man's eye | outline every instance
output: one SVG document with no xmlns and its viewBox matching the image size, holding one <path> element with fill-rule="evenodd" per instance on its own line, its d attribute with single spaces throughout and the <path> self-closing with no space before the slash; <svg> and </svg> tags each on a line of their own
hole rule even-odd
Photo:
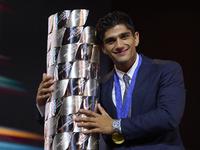
<svg viewBox="0 0 200 150">
<path fill-rule="evenodd" d="M 128 35 L 124 35 L 123 34 L 122 39 L 126 39 L 130 36 Z"/>
<path fill-rule="evenodd" d="M 114 43 L 114 40 L 110 40 L 112 41 L 109 41 L 106 43 L 110 45 Z"/>
</svg>

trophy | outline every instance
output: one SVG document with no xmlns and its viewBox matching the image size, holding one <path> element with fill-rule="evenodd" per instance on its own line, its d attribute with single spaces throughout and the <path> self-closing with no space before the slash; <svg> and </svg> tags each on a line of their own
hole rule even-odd
<svg viewBox="0 0 200 150">
<path fill-rule="evenodd" d="M 56 82 L 51 86 L 55 89 L 47 101 L 45 107 L 45 124 L 44 128 L 45 150 L 99 150 L 99 134 L 84 135 L 82 131 L 88 129 L 79 128 L 74 120 L 77 117 L 87 117 L 79 112 L 79 109 L 83 109 L 90 110 L 97 113 L 97 104 L 99 100 L 99 46 L 95 44 L 95 28 L 90 26 L 84 26 L 90 10 L 80 9 L 71 11 L 69 10 L 65 10 L 52 15 L 48 19 L 48 27 L 47 50 L 47 75 L 51 75 Z"/>
</svg>

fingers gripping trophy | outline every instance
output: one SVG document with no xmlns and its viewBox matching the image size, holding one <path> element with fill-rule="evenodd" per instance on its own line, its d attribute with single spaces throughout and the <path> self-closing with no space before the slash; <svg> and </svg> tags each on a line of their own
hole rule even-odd
<svg viewBox="0 0 200 150">
<path fill-rule="evenodd" d="M 86 109 L 97 113 L 98 94 L 99 88 L 99 47 L 95 43 L 95 27 L 88 26 L 84 26 L 90 11 L 84 9 L 72 10 L 74 11 L 66 10 L 51 15 L 48 20 L 48 29 L 47 52 L 47 75 L 51 75 L 56 82 L 52 85 L 54 89 L 51 96 L 47 101 L 45 108 L 45 125 L 44 130 L 45 146 L 45 150 L 98 150 L 99 144 L 99 134 L 95 134 L 85 135 L 81 132 L 88 129 L 79 128 L 76 124 L 74 120 L 77 117 L 87 117 L 79 112 L 79 109 Z"/>
</svg>

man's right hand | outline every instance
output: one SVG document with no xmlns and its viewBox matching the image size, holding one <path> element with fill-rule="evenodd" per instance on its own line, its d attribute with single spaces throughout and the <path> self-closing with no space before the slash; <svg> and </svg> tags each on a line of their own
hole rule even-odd
<svg viewBox="0 0 200 150">
<path fill-rule="evenodd" d="M 39 106 L 43 106 L 45 105 L 48 98 L 50 97 L 52 91 L 53 93 L 54 89 L 51 86 L 53 85 L 55 81 L 52 78 L 52 76 L 47 76 L 47 74 L 45 73 L 43 73 L 43 77 L 42 81 L 39 86 L 36 99 L 36 104 Z"/>
</svg>

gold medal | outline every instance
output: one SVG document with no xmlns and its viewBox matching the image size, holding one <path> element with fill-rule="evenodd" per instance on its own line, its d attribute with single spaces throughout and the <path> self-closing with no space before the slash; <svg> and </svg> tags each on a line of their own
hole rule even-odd
<svg viewBox="0 0 200 150">
<path fill-rule="evenodd" d="M 121 144 L 125 141 L 122 134 L 120 133 L 114 133 L 113 135 L 112 133 L 112 138 L 113 142 L 117 144 Z"/>
</svg>

